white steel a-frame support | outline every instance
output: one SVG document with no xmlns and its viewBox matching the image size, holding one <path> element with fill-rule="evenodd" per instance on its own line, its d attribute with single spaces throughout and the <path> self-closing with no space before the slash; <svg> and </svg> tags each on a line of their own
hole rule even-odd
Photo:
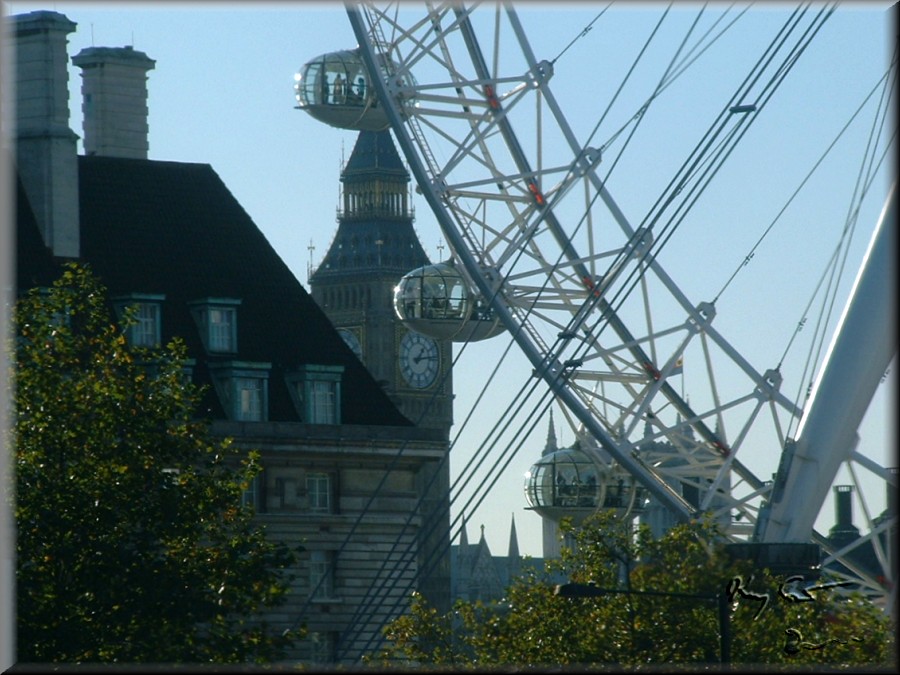
<svg viewBox="0 0 900 675">
<path fill-rule="evenodd" d="M 888 197 L 798 428 L 792 454 L 783 461 L 773 487 L 773 500 L 757 534 L 758 540 L 771 543 L 810 541 L 815 520 L 842 462 L 850 458 L 856 446 L 858 427 L 883 376 L 898 347 L 897 320 L 896 265 L 897 227 L 894 184 Z"/>
</svg>

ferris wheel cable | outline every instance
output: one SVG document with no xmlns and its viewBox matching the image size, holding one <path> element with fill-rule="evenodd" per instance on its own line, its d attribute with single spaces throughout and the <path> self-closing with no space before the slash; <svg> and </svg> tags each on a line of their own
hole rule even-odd
<svg viewBox="0 0 900 675">
<path fill-rule="evenodd" d="M 670 204 L 671 204 L 675 197 L 677 197 L 683 190 L 687 181 L 690 176 L 690 171 L 698 171 L 702 166 L 701 161 L 708 161 L 701 156 L 696 158 L 692 166 L 686 167 L 685 170 L 689 174 L 680 180 L 682 181 L 674 187 L 673 193 L 670 197 L 665 200 L 664 208 Z M 714 153 L 714 158 L 718 163 L 719 168 L 724 161 L 724 160 L 730 153 L 737 141 L 735 141 L 729 145 L 731 145 L 731 149 L 728 149 L 726 154 L 723 155 L 721 149 Z M 650 255 L 651 247 L 657 247 L 657 252 L 654 256 L 658 254 L 658 250 L 662 247 L 657 245 L 657 241 L 654 241 L 653 245 L 646 250 L 645 257 Z M 651 228 L 655 226 L 658 219 L 661 214 L 660 212 L 655 218 L 647 227 Z M 772 86 L 769 90 L 766 101 L 770 98 L 776 87 Z M 784 76 L 788 72 L 785 70 L 781 70 L 781 76 L 778 81 L 783 81 Z M 707 171 L 706 174 L 707 176 L 706 181 L 706 185 L 708 185 L 709 181 L 714 173 L 710 175 Z M 663 231 L 665 231 L 673 221 L 670 219 L 669 223 L 665 226 L 664 225 Z M 682 202 L 682 203 L 676 210 L 676 211 L 683 208 L 686 202 Z M 737 137 L 738 139 L 743 136 L 744 132 L 745 134 L 747 129 L 746 127 L 741 133 L 740 137 Z M 683 214 L 678 222 L 680 223 L 683 220 L 684 216 Z M 707 142 L 706 149 L 708 150 L 710 146 Z M 671 187 L 675 183 L 674 179 L 670 185 Z M 663 198 L 662 198 L 656 202 L 658 205 Z M 696 197 L 695 197 L 692 203 L 696 203 Z M 796 58 L 791 60 L 795 62 Z M 671 237 L 671 234 L 667 235 Z M 716 172 L 718 169 L 716 167 Z"/>
<path fill-rule="evenodd" d="M 418 529 L 422 531 L 428 531 L 441 526 L 440 522 L 455 502 L 459 493 L 457 486 L 461 477 L 457 477 L 450 487 L 451 497 L 445 508 L 440 507 L 425 518 Z M 414 509 L 411 509 L 406 521 L 388 553 L 387 558 L 391 557 L 400 545 L 407 528 L 411 528 L 411 523 L 414 515 L 418 513 L 425 498 L 437 477 L 436 471 L 431 480 L 423 489 L 423 496 L 419 497 L 418 501 Z M 473 463 L 479 456 L 481 457 L 472 472 L 477 471 L 488 455 L 496 445 L 496 440 L 489 444 L 488 442 L 491 436 L 497 429 L 499 425 L 495 424 L 494 428 L 490 430 L 481 444 L 459 476 L 467 475 Z M 356 619 L 367 611 L 374 600 L 370 599 L 379 580 L 377 575 L 363 601 L 358 606 L 350 627 L 355 626 Z M 406 564 L 398 573 L 396 564 L 390 570 L 386 564 L 379 573 L 384 572 L 387 577 L 397 574 L 395 578 L 399 579 L 412 562 L 408 560 Z M 502 419 L 507 416 L 511 410 L 515 410 L 521 407 L 519 399 L 523 396 L 524 386 L 499 418 Z M 487 390 L 487 384 L 472 407 L 464 423 L 467 424 L 475 410 L 478 402 Z M 410 554 L 415 545 L 410 541 L 401 556 Z M 463 431 L 459 430 L 451 448 L 451 452 Z M 441 466 L 449 457 L 450 451 L 440 461 Z M 419 570 L 416 574 L 416 578 L 428 575 Z M 451 535 L 456 522 L 455 519 L 449 526 Z M 499 368 L 499 363 L 490 377 L 491 381 Z M 460 490 L 465 488 L 470 478 L 467 478 Z M 512 423 L 511 416 L 506 426 Z M 484 452 L 484 447 L 488 445 L 488 451 Z M 383 590 L 386 586 L 380 586 L 379 589 Z M 508 346 L 506 352 L 510 351 Z M 505 429 L 497 433 L 502 433 Z"/>
<path fill-rule="evenodd" d="M 432 552 L 428 558 L 422 562 L 415 575 L 415 579 L 409 581 L 410 586 L 415 583 L 415 580 L 421 577 L 427 577 L 430 573 L 435 565 L 440 564 L 440 558 L 443 554 L 443 550 L 437 550 Z M 435 527 L 441 527 L 440 523 L 430 522 L 436 520 L 442 520 L 444 514 L 456 501 L 459 495 L 458 491 L 447 505 L 447 506 L 432 514 L 421 524 L 421 529 L 426 531 Z M 413 562 L 412 558 L 407 558 L 406 563 L 402 569 L 397 572 L 397 568 L 401 562 L 395 560 L 393 566 L 389 571 L 389 574 L 396 573 L 398 577 L 402 577 L 403 574 Z M 408 542 L 406 550 L 403 555 L 407 555 L 414 552 L 414 548 L 412 542 Z M 461 516 L 457 516 L 450 525 L 450 533 L 452 536 L 452 532 Z M 468 503 L 463 506 L 463 513 L 471 504 L 473 498 L 470 498 Z M 366 608 L 361 605 L 356 614 L 361 614 Z M 448 546 L 453 537 L 449 536 L 446 541 Z M 382 570 L 386 569 L 388 563 L 386 562 L 382 565 Z M 374 583 L 370 589 L 369 595 L 371 595 L 371 589 L 375 588 Z M 499 463 L 499 461 L 494 464 L 494 470 Z M 390 551 L 392 555 L 397 546 Z M 537 383 L 531 387 L 533 391 Z M 423 564 L 426 569 L 421 569 Z M 496 441 L 493 441 L 493 445 L 496 445 Z M 485 481 L 482 481 L 482 488 Z M 520 428 L 519 434 L 522 433 Z"/>
<path fill-rule="evenodd" d="M 669 76 L 675 66 L 675 62 L 688 40 L 702 14 L 702 9 L 686 34 L 669 64 L 652 93 L 644 102 L 635 114 L 616 133 L 601 146 L 601 153 L 611 144 L 613 139 L 617 138 L 626 128 L 631 127 L 630 133 L 612 163 L 603 180 L 607 182 L 624 154 L 626 149 L 637 131 L 652 103 L 679 75 L 685 71 L 686 67 L 682 69 L 670 78 Z M 650 40 L 662 24 L 665 13 L 653 30 L 653 32 L 629 70 L 627 75 L 610 101 L 605 111 L 589 136 L 585 145 L 586 147 L 599 131 L 600 127 L 622 90 L 644 51 L 650 45 Z M 591 200 L 590 209 L 600 196 L 598 191 Z"/>
<path fill-rule="evenodd" d="M 749 4 L 727 25 L 701 49 L 700 45 L 724 17 L 725 15 L 720 16 L 694 46 L 689 50 L 682 63 L 673 71 L 671 75 L 653 95 L 645 101 L 631 117 L 600 146 L 602 151 L 606 149 L 632 124 L 643 117 L 652 100 L 659 96 L 685 72 L 730 29 L 737 23 L 750 8 Z M 734 6 L 731 5 L 726 13 Z M 699 49 L 698 53 L 693 53 Z"/>
<path fill-rule="evenodd" d="M 578 40 L 585 37 L 589 33 L 592 28 L 594 23 L 614 4 L 610 2 L 596 15 L 585 27 L 559 54 L 550 61 L 551 64 L 555 64 Z"/>
<path fill-rule="evenodd" d="M 486 487 L 472 495 L 464 506 L 464 510 L 472 507 L 471 513 L 477 510 L 506 468 L 540 421 L 553 401 L 545 402 L 551 395 L 550 390 L 545 390 L 529 417 L 530 427 L 521 426 L 515 434 L 523 440 L 508 445 L 501 460 L 505 458 L 504 465 L 494 472 L 490 484 L 483 482 Z M 412 557 L 407 557 L 404 567 L 397 572 L 397 563 L 391 571 L 394 580 L 389 588 L 382 588 L 385 599 L 402 584 L 402 592 L 395 595 L 394 604 L 383 613 L 387 617 L 391 617 L 400 610 L 400 606 L 408 600 L 406 593 L 414 587 L 416 579 L 408 579 L 402 583 L 403 573 L 413 562 Z M 424 563 L 425 569 L 417 572 L 416 578 L 421 576 L 428 577 L 452 543 L 451 538 L 446 538 L 439 549 L 431 553 Z M 382 631 L 370 632 L 370 637 L 360 651 L 360 656 L 372 648 L 372 643 Z M 464 516 L 460 514 L 454 519 L 451 529 L 462 519 L 465 526 Z M 532 392 L 537 388 L 537 381 L 533 381 Z M 382 629 L 388 622 L 387 618 L 381 625 Z M 379 638 L 382 643 L 384 638 Z"/>
<path fill-rule="evenodd" d="M 690 171 L 697 169 L 698 162 L 702 161 L 703 153 L 703 151 L 695 160 L 692 168 L 686 161 L 682 168 L 689 174 L 681 179 L 681 184 L 677 185 L 668 199 L 663 202 L 664 197 L 662 196 L 658 199 L 654 209 L 662 203 L 660 210 L 656 217 L 647 227 L 652 229 L 655 224 L 655 220 L 659 218 L 662 212 L 672 201 L 676 197 L 680 194 L 684 187 L 684 185 L 690 176 Z M 709 139 L 708 143 L 711 143 L 713 138 L 724 128 L 724 125 L 727 121 L 727 117 L 714 136 Z M 677 176 L 670 184 L 670 187 L 676 184 Z M 741 100 L 741 95 L 735 95 L 734 100 Z M 695 152 L 700 151 L 700 145 L 695 147 Z M 650 215 L 649 212 L 644 221 L 645 224 Z M 709 144 L 707 144 L 705 150 L 709 150 Z M 708 131 L 707 136 L 709 135 L 710 131 Z"/>
<path fill-rule="evenodd" d="M 812 364 L 819 363 L 824 342 L 826 338 L 825 330 L 828 322 L 833 315 L 838 285 L 845 269 L 853 234 L 855 231 L 860 209 L 878 169 L 883 162 L 888 149 L 893 145 L 893 133 L 882 153 L 880 158 L 876 163 L 876 153 L 878 146 L 876 135 L 880 137 L 889 107 L 885 101 L 891 99 L 894 81 L 890 78 L 890 87 L 885 83 L 866 146 L 849 207 L 849 211 L 837 245 L 826 268 L 832 270 L 828 288 L 825 292 L 823 303 L 818 319 L 813 342 L 808 353 L 803 375 L 798 385 L 797 402 L 803 395 L 803 383 L 812 369 Z M 805 398 L 809 397 L 812 386 L 811 378 L 806 389 Z M 821 286 L 821 279 L 810 300 L 810 304 Z M 844 253 L 839 269 L 837 263 L 842 248 Z M 830 304 L 826 314 L 825 301 L 830 297 Z M 814 350 L 814 346 L 818 337 L 818 348 Z M 868 173 L 868 179 L 863 175 Z"/>
<path fill-rule="evenodd" d="M 856 221 L 846 223 L 845 232 L 849 227 L 850 237 L 838 245 L 835 251 L 835 260 L 840 262 L 831 266 L 828 282 L 823 298 L 822 304 L 817 319 L 817 328 L 814 333 L 815 339 L 809 350 L 809 358 L 812 364 L 821 363 L 822 353 L 826 346 L 829 336 L 827 332 L 827 326 L 834 314 L 839 284 L 845 270 L 850 248 L 850 239 L 855 231 Z"/>
<path fill-rule="evenodd" d="M 359 604 L 350 626 L 345 630 L 352 636 L 352 632 L 363 616 L 375 602 L 381 601 L 380 596 L 390 595 L 401 583 L 405 583 L 404 594 L 417 583 L 418 579 L 428 577 L 436 566 L 440 564 L 441 558 L 452 541 L 452 532 L 461 516 L 458 515 L 449 525 L 448 537 L 440 539 L 447 541 L 438 549 L 430 552 L 426 559 L 420 562 L 413 576 L 404 576 L 405 572 L 416 562 L 416 548 L 414 540 L 408 540 L 406 546 L 399 559 L 395 559 L 393 565 L 386 563 L 380 571 L 386 578 L 382 585 L 377 586 L 377 578 L 370 587 L 363 601 Z M 424 532 L 443 527 L 440 522 L 461 493 L 456 492 L 449 502 L 425 518 L 419 529 Z M 484 497 L 484 486 L 487 481 L 487 477 L 476 489 L 475 493 L 463 507 L 463 512 L 468 509 L 480 490 L 482 496 L 475 508 L 480 504 Z M 495 447 L 500 437 L 500 433 L 504 433 L 513 421 L 513 416 L 509 416 L 506 426 L 491 443 L 491 447 Z M 500 476 L 496 469 L 503 457 L 494 464 L 493 470 L 495 474 L 494 481 L 485 489 L 489 490 Z M 398 537 L 386 558 L 390 559 L 394 554 L 402 537 Z M 532 378 L 528 397 L 535 391 L 539 383 Z M 514 401 L 506 410 L 505 417 L 511 409 L 516 408 L 521 412 L 521 406 Z M 483 461 L 486 456 L 481 450 L 487 442 L 487 438 L 479 449 Z M 516 435 L 523 435 L 524 424 L 518 428 Z M 412 511 L 404 527 L 409 526 L 412 519 Z M 405 599 L 405 595 L 401 595 L 398 603 Z M 393 611 L 388 611 L 386 615 L 391 616 Z M 508 454 L 510 445 L 504 453 Z M 525 441 L 524 437 L 519 446 Z"/>
<path fill-rule="evenodd" d="M 383 596 L 389 596 L 391 591 L 395 591 L 403 584 L 402 593 L 395 593 L 394 605 L 384 612 L 385 616 L 389 617 L 400 611 L 400 605 L 407 601 L 407 594 L 414 586 L 417 578 L 428 577 L 452 543 L 451 538 L 445 538 L 439 549 L 431 552 L 430 556 L 421 564 L 425 569 L 420 568 L 416 574 L 416 579 L 407 578 L 405 584 L 401 583 L 402 574 L 413 562 L 412 558 L 408 557 L 404 566 L 400 572 L 392 571 L 396 579 L 388 589 L 384 591 Z M 508 454 L 504 466 L 494 473 L 492 481 L 479 493 L 473 494 L 464 506 L 467 510 L 471 506 L 473 513 L 479 507 L 502 473 L 508 466 L 515 453 Z M 531 416 L 531 425 L 526 432 L 524 425 L 519 433 L 527 437 L 541 418 L 542 414 Z M 453 528 L 461 519 L 463 522 L 457 535 L 465 525 L 465 518 L 461 513 L 453 520 Z M 373 635 L 363 649 L 361 653 L 368 650 L 375 635 Z M 516 451 L 521 448 L 524 440 L 516 446 Z M 542 400 L 549 396 L 549 392 L 544 392 Z M 543 409 L 549 408 L 549 402 Z M 381 627 L 387 624 L 386 619 Z M 471 504 L 477 499 L 473 507 Z"/>
<path fill-rule="evenodd" d="M 345 536 L 335 554 L 336 557 L 341 554 L 352 539 L 355 532 L 381 492 L 390 474 L 408 447 L 408 441 L 404 441 L 398 449 L 385 471 L 381 479 L 374 489 L 371 495 L 352 524 L 350 530 Z M 311 591 L 309 596 L 298 612 L 298 619 L 292 626 L 291 630 L 296 627 L 297 623 L 304 615 L 317 591 L 324 582 L 324 576 Z M 435 401 L 437 393 L 441 388 L 440 383 L 434 390 L 419 419 L 415 424 L 419 424 Z M 439 469 L 449 460 L 449 448 L 437 465 Z M 410 514 L 417 512 L 425 498 L 421 497 Z M 459 351 L 453 362 L 453 366 L 464 351 L 467 341 Z M 437 470 L 428 482 L 428 487 L 432 486 L 437 479 Z M 404 535 L 406 527 L 411 520 L 411 516 L 398 535 L 398 539 Z M 441 383 L 449 376 L 449 372 L 442 374 Z"/>
<path fill-rule="evenodd" d="M 604 182 L 608 181 L 612 173 L 637 130 L 651 104 L 674 78 L 667 83 L 667 78 L 672 71 L 679 54 L 686 44 L 702 13 L 701 9 L 690 29 L 686 34 L 652 94 L 628 123 L 617 134 L 628 126 L 632 127 L 631 131 L 606 174 Z M 637 56 L 596 124 L 584 144 L 585 148 L 589 147 L 615 102 L 627 83 L 638 64 L 666 17 L 671 7 L 671 3 L 656 25 Z M 588 212 L 599 197 L 599 193 L 596 193 L 587 207 Z M 610 142 L 608 141 L 601 148 L 601 154 Z"/>
<path fill-rule="evenodd" d="M 683 178 L 681 182 L 681 184 L 676 185 L 675 189 L 674 189 L 673 193 L 667 201 L 666 203 L 668 204 L 672 203 L 674 197 L 678 196 L 683 191 L 687 178 Z M 694 165 L 693 167 L 688 167 L 688 169 L 696 171 L 698 170 L 698 163 L 701 162 L 706 162 L 710 160 L 704 159 L 702 156 L 695 160 Z M 653 244 L 658 246 L 656 247 L 659 248 L 658 243 L 659 240 L 656 240 L 658 241 Z M 649 253 L 650 249 L 648 247 L 648 250 L 645 256 L 650 254 Z M 651 227 L 655 225 L 656 224 L 655 222 L 650 224 Z M 699 168 L 702 168 L 703 164 L 699 164 Z M 710 148 L 709 144 L 707 144 L 707 150 Z M 719 157 L 720 161 L 724 161 Z M 657 220 L 658 218 L 660 216 L 657 216 Z M 671 219 L 669 224 L 671 224 Z M 690 177 L 689 175 L 688 178 Z M 674 180 L 673 183 L 675 182 Z M 683 215 L 682 218 L 683 220 Z"/>
<path fill-rule="evenodd" d="M 499 421 L 495 425 L 486 438 L 481 447 L 471 459 L 467 466 L 460 475 L 465 475 L 472 463 L 479 454 L 483 456 L 478 462 L 473 472 L 478 469 L 486 458 L 488 454 L 483 454 L 481 452 L 481 450 L 487 442 L 487 438 L 489 438 L 492 433 L 497 432 L 499 440 L 499 434 L 506 430 L 513 419 L 510 417 L 503 430 L 496 432 L 500 425 Z M 371 599 L 373 595 L 373 590 L 377 581 L 377 576 L 376 579 L 370 587 L 363 602 L 359 604 L 355 615 L 354 624 L 358 621 L 358 617 L 362 615 L 363 611 L 369 607 L 374 601 Z M 421 505 L 424 499 L 424 496 L 419 498 L 416 508 L 411 511 L 406 523 L 395 541 L 395 543 L 391 550 L 390 554 L 393 554 L 400 542 L 406 529 L 410 525 L 412 518 L 412 514 L 418 512 L 418 509 Z M 489 384 L 498 371 L 501 363 L 506 357 L 514 342 L 512 337 L 502 357 L 495 367 L 487 384 L 483 389 L 477 400 L 479 401 L 486 392 Z M 430 520 L 442 520 L 445 514 L 456 501 L 456 495 L 448 502 L 446 509 L 442 507 L 430 515 Z M 440 523 L 429 523 L 429 518 L 426 518 L 426 520 L 422 525 L 420 529 L 428 530 L 432 527 L 438 527 Z M 467 424 L 473 413 L 477 405 L 477 401 L 470 410 L 469 414 L 466 419 L 463 426 Z M 514 398 L 507 409 L 507 414 L 511 408 L 520 408 L 515 399 Z M 423 492 L 427 494 L 429 488 L 437 478 L 437 472 L 432 477 L 432 478 L 429 484 Z M 401 574 L 412 564 L 412 560 L 409 558 L 400 573 Z M 405 554 L 409 554 L 413 546 L 412 542 L 408 542 Z M 537 381 L 531 378 L 527 382 L 531 382 L 532 384 L 531 390 L 534 391 L 534 389 L 537 385 Z M 454 482 L 451 491 L 454 491 L 460 479 L 458 477 Z M 452 530 L 456 523 L 459 517 L 457 517 L 450 526 L 450 534 L 452 534 Z M 397 564 L 392 569 L 387 571 L 388 576 L 396 571 Z M 500 460 L 494 463 L 494 470 L 498 466 L 500 461 L 502 461 L 502 455 Z M 441 461 L 441 464 L 449 458 L 449 452 Z M 469 478 L 467 478 L 463 485 L 463 490 L 468 484 Z M 454 361 L 455 364 L 462 352 L 462 349 Z M 462 432 L 462 428 L 457 434 L 457 440 Z M 519 394 L 520 396 L 526 387 L 524 385 Z M 495 446 L 497 441 L 496 440 L 491 444 L 491 448 Z M 485 484 L 487 479 L 483 479 L 481 485 L 482 486 Z M 500 420 L 503 420 L 506 413 L 500 416 Z M 415 578 L 422 576 L 421 570 Z M 439 557 L 435 560 L 434 564 L 438 564 Z M 464 344 L 464 348 L 468 343 L 468 339 Z M 468 504 L 464 505 L 464 511 L 468 506 Z M 506 453 L 511 446 L 508 444 Z M 451 448 L 455 446 L 456 441 L 455 440 Z M 493 480 L 494 484 L 499 476 Z M 489 448 L 488 455 L 491 451 Z M 509 462 L 507 459 L 507 466 Z M 477 487 L 476 489 L 476 496 L 477 494 Z M 471 504 L 471 497 L 469 502 Z M 365 508 L 364 512 L 368 510 Z"/>
<path fill-rule="evenodd" d="M 869 100 L 887 77 L 887 72 L 872 89 L 848 120 L 800 183 L 766 228 L 716 294 L 712 302 L 716 303 L 741 270 L 747 266 L 755 255 L 757 250 L 794 200 L 822 163 L 835 147 L 837 143 L 850 126 Z"/>
<path fill-rule="evenodd" d="M 818 283 L 815 287 L 801 319 L 789 342 L 788 349 L 805 323 L 808 310 L 822 286 L 826 275 L 831 272 L 823 303 L 814 333 L 813 346 L 818 342 L 817 351 L 811 346 L 808 352 L 802 376 L 798 382 L 796 401 L 805 400 L 809 397 L 812 387 L 812 364 L 819 363 L 823 343 L 826 338 L 827 319 L 833 315 L 833 307 L 837 290 L 837 282 L 834 278 L 841 250 L 845 252 L 837 277 L 838 281 L 843 273 L 849 251 L 850 243 L 856 224 L 861 204 L 870 187 L 874 176 L 874 172 L 864 187 L 857 204 L 848 216 L 840 237 Z M 884 150 L 876 168 L 881 166 L 891 143 Z M 831 296 L 831 306 L 826 316 L 825 303 Z M 804 384 L 809 374 L 810 379 L 806 386 L 804 396 Z M 787 350 L 782 359 L 786 358 Z"/>
<path fill-rule="evenodd" d="M 691 172 L 698 164 L 714 140 L 728 124 L 732 115 L 730 105 L 724 108 L 715 121 L 696 145 L 675 176 L 642 221 L 641 226 L 652 228 L 656 221 L 674 199 L 678 196 Z M 744 102 L 790 36 L 802 20 L 806 10 L 800 12 L 797 8 L 787 20 L 735 92 L 730 103 L 737 104 Z M 780 78 L 775 77 L 771 78 L 762 93 L 775 81 L 784 81 L 784 61 L 779 69 Z M 797 46 L 788 53 L 788 59 L 791 64 L 796 63 Z M 809 29 L 801 36 L 801 40 L 805 39 Z M 668 198 L 665 194 L 671 189 Z"/>
<path fill-rule="evenodd" d="M 712 142 L 725 127 L 729 121 L 728 105 L 718 116 L 719 127 L 714 123 L 700 140 L 674 177 L 667 188 L 672 190 L 672 195 L 665 203 L 665 190 L 640 225 L 652 227 L 654 221 L 651 217 L 655 209 L 659 206 L 660 212 L 664 210 L 670 200 L 680 192 L 686 179 L 678 176 L 682 173 L 690 175 L 692 168 L 706 152 Z M 739 103 L 744 101 L 755 83 L 770 62 L 779 48 L 778 43 L 783 44 L 794 28 L 788 28 L 793 21 L 795 26 L 802 18 L 802 14 L 798 15 L 796 9 L 772 41 L 733 95 L 730 103 Z"/>
<path fill-rule="evenodd" d="M 489 492 L 495 485 L 500 476 L 508 467 L 515 454 L 522 446 L 523 441 L 519 443 L 514 452 L 508 454 L 506 461 L 499 471 L 495 472 L 494 477 L 490 484 L 481 492 L 481 495 L 473 507 L 473 512 L 477 511 Z M 531 416 L 531 424 L 524 436 L 526 437 L 531 434 L 543 415 L 552 403 L 552 398 L 544 406 L 543 401 L 551 396 L 549 390 L 542 395 L 541 401 L 535 409 L 542 408 L 541 413 Z M 400 603 L 406 600 L 401 596 L 396 599 L 391 613 L 398 611 Z M 363 651 L 367 650 L 375 636 L 373 633 Z M 441 553 L 441 556 L 451 544 L 449 540 L 443 545 L 444 549 Z M 474 495 L 467 504 L 471 504 L 472 499 L 478 495 Z M 465 527 L 465 521 L 464 519 L 461 527 Z M 425 571 L 426 577 L 430 570 Z M 411 586 L 407 586 L 408 591 Z M 463 516 L 458 516 L 458 519 Z"/>
<path fill-rule="evenodd" d="M 731 28 L 750 8 L 749 4 L 742 9 L 720 32 L 701 48 L 701 46 L 707 38 L 718 25 L 727 15 L 735 5 L 733 2 L 725 11 L 722 15 L 715 19 L 712 24 L 700 38 L 694 46 L 688 51 L 683 60 L 675 69 L 672 73 L 671 78 L 664 83 L 662 89 L 666 88 L 693 64 L 696 60 Z M 696 50 L 697 54 L 693 55 Z"/>
<path fill-rule="evenodd" d="M 626 73 L 615 92 L 609 101 L 603 113 L 584 143 L 584 147 L 588 147 L 593 139 L 599 131 L 600 127 L 606 118 L 643 56 L 650 45 L 654 37 L 662 25 L 671 7 L 671 2 L 654 27 L 629 69 Z M 679 52 L 684 45 L 690 33 L 687 34 L 679 49 Z M 671 61 L 666 72 L 667 74 L 673 65 Z M 651 98 L 652 99 L 660 89 L 660 85 L 657 85 L 657 90 Z M 665 80 L 665 73 L 661 79 L 661 82 Z M 677 58 L 677 53 L 673 60 Z M 647 108 L 642 108 L 643 112 Z"/>
</svg>

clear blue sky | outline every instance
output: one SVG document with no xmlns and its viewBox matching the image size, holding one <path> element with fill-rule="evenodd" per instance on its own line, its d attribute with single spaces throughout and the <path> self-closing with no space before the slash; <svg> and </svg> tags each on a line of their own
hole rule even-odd
<svg viewBox="0 0 900 675">
<path fill-rule="evenodd" d="M 13 14 L 42 9 L 60 11 L 79 24 L 69 43 L 70 56 L 89 46 L 133 46 L 157 61 L 149 76 L 150 159 L 210 163 L 304 286 L 309 265 L 319 263 L 335 232 L 341 162 L 352 150 L 356 133 L 324 126 L 293 107 L 293 76 L 303 63 L 323 53 L 356 45 L 343 5 L 332 3 L 150 3 L 9 2 L 3 11 Z M 671 250 L 684 260 L 719 258 L 722 266 L 688 265 L 682 280 L 689 296 L 705 300 L 736 265 L 886 69 L 892 46 L 885 3 L 850 3 L 838 10 L 773 104 L 760 133 L 721 179 L 730 185 L 727 201 L 706 204 L 708 220 L 700 219 Z M 778 237 L 757 253 L 726 298 L 738 311 L 722 310 L 719 326 L 761 371 L 774 366 L 844 222 L 873 113 L 863 114 L 838 150 L 836 165 L 810 186 L 803 201 L 792 208 Z M 644 182 L 681 158 L 680 128 L 736 87 L 738 75 L 728 67 L 727 54 L 710 55 L 694 89 L 687 89 L 654 121 L 659 130 L 624 169 L 632 173 L 615 197 L 629 216 L 639 220 Z M 633 35 L 644 36 L 660 14 L 662 4 L 619 3 L 557 63 L 558 87 L 609 87 L 621 77 L 626 58 L 616 58 Z M 540 455 L 548 427 L 542 421 L 527 447 L 518 453 L 478 512 L 470 515 L 469 539 L 476 539 L 482 523 L 494 554 L 505 554 L 511 515 L 515 514 L 521 552 L 541 556 L 540 518 L 524 509 L 523 475 Z M 606 6 L 592 2 L 568 5 L 529 3 L 520 9 L 531 40 L 552 59 Z M 863 426 L 861 450 L 885 464 L 897 429 L 889 426 L 897 402 L 886 397 L 896 380 L 893 373 L 881 387 Z M 479 365 L 496 357 L 506 339 L 470 347 L 454 373 L 457 421 L 465 418 L 485 379 Z M 860 220 L 843 287 L 848 290 L 882 203 L 894 161 L 888 158 Z M 768 39 L 791 5 L 771 2 L 752 9 L 740 25 L 751 39 Z M 425 202 L 416 197 L 416 228 L 431 259 L 440 259 L 441 234 Z M 518 386 L 531 374 L 522 357 L 512 357 L 500 380 Z M 71 67 L 72 129 L 81 134 L 79 70 Z M 500 389 L 479 412 L 480 428 L 492 425 L 504 400 Z M 454 472 L 463 465 L 476 437 L 459 439 L 451 462 Z M 762 478 L 777 470 L 778 451 L 760 458 Z M 574 120 L 588 119 L 597 112 L 574 103 L 565 113 Z M 675 3 L 679 21 L 691 20 L 700 5 Z M 771 326 L 771 346 L 759 338 L 760 320 Z M 572 443 L 572 432 L 559 428 L 560 444 Z M 736 38 L 731 47 L 736 51 L 752 48 Z M 831 507 L 819 525 L 828 529 Z"/>
</svg>

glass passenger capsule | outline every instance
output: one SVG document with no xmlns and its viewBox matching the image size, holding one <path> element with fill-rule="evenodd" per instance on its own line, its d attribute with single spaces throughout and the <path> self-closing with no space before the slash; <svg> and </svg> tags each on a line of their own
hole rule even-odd
<svg viewBox="0 0 900 675">
<path fill-rule="evenodd" d="M 525 496 L 530 509 L 551 520 L 558 521 L 565 517 L 571 517 L 576 523 L 600 509 L 613 509 L 626 513 L 643 510 L 645 489 L 636 483 L 631 475 L 614 465 L 608 466 L 595 462 L 583 451 L 574 447 L 557 450 L 545 455 L 525 474 Z"/>
<path fill-rule="evenodd" d="M 403 276 L 394 289 L 394 308 L 397 315 L 408 327 L 422 334 L 441 339 L 449 339 L 457 342 L 476 341 L 495 336 L 503 331 L 503 326 L 490 309 L 471 291 L 463 278 L 450 262 L 417 268 Z"/>
<path fill-rule="evenodd" d="M 389 121 L 375 94 L 370 75 L 362 60 L 358 49 L 333 52 L 319 56 L 305 64 L 294 77 L 295 81 L 294 89 L 297 108 L 305 111 L 314 118 L 337 128 L 357 130 L 380 131 L 389 127 Z"/>
</svg>

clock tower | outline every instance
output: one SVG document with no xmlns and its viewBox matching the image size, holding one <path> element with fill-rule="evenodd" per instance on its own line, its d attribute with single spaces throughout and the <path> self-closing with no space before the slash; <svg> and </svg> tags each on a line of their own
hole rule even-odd
<svg viewBox="0 0 900 675">
<path fill-rule="evenodd" d="M 441 429 L 443 438 L 448 439 L 452 420 L 451 341 L 433 339 L 407 329 L 393 310 L 393 290 L 402 276 L 411 270 L 430 264 L 413 227 L 414 216 L 410 201 L 410 177 L 397 152 L 389 130 L 360 132 L 350 157 L 341 174 L 341 205 L 338 212 L 338 229 L 326 254 L 309 279 L 311 294 L 353 350 L 407 418 L 419 427 Z"/>
<path fill-rule="evenodd" d="M 437 430 L 448 448 L 452 421 L 451 341 L 434 339 L 409 330 L 393 310 L 393 289 L 405 273 L 430 263 L 414 231 L 409 189 L 410 176 L 400 159 L 389 131 L 361 131 L 340 179 L 342 186 L 337 231 L 326 255 L 309 280 L 311 295 L 402 413 L 417 426 Z M 419 590 L 439 611 L 450 611 L 449 510 L 449 461 L 444 461 L 427 464 L 417 476 L 417 489 L 423 500 L 421 509 L 424 527 L 420 532 L 419 569 L 429 571 L 419 583 Z"/>
</svg>

